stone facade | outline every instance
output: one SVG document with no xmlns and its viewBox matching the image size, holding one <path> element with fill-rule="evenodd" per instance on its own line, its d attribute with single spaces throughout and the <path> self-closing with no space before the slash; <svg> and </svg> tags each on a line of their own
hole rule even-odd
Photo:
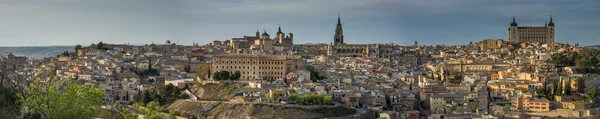
<svg viewBox="0 0 600 119">
<path fill-rule="evenodd" d="M 506 46 L 506 44 L 503 39 L 486 39 L 479 42 L 480 50 L 484 50 L 493 49 L 502 48 L 500 47 Z"/>
<path fill-rule="evenodd" d="M 550 44 L 554 44 L 555 40 L 554 36 L 555 32 L 555 27 L 551 16 L 550 18 L 550 22 L 546 24 L 544 25 L 546 26 L 526 26 L 528 27 L 519 26 L 516 22 L 514 17 L 513 16 L 513 20 L 508 30 L 508 41 L 511 43 L 533 43 Z"/>
<path fill-rule="evenodd" d="M 298 70 L 303 68 L 302 59 L 298 56 L 271 55 L 264 55 L 242 54 L 221 54 L 213 57 L 213 62 L 211 70 L 211 75 L 218 71 L 228 71 L 232 73 L 236 71 L 240 71 L 241 75 L 240 79 L 246 80 L 265 79 L 283 79 L 290 72 Z"/>
</svg>

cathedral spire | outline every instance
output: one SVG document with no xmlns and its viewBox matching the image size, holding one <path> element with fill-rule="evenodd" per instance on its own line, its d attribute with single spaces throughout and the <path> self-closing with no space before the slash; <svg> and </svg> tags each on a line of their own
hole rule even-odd
<svg viewBox="0 0 600 119">
<path fill-rule="evenodd" d="M 338 20 L 337 24 L 341 24 L 340 16 L 340 12 L 338 12 Z"/>
<path fill-rule="evenodd" d="M 336 27 L 334 35 L 334 43 L 335 45 L 340 44 L 344 44 L 344 40 L 342 26 L 340 18 L 340 13 L 338 13 L 338 24 L 337 22 Z"/>
</svg>

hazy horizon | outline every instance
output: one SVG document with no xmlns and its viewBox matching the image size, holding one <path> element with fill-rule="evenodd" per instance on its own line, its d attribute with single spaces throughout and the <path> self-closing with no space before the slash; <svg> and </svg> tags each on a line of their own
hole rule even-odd
<svg viewBox="0 0 600 119">
<path fill-rule="evenodd" d="M 205 44 L 215 40 L 222 40 L 254 34 L 254 32 L 266 30 L 269 34 L 274 35 L 279 24 L 284 33 L 294 33 L 294 44 L 313 43 L 327 43 L 332 42 L 338 12 L 341 12 L 341 19 L 346 43 L 393 43 L 408 45 L 416 41 L 423 45 L 458 45 L 490 38 L 495 39 L 506 39 L 506 31 L 514 15 L 520 26 L 541 26 L 553 16 L 556 27 L 556 42 L 573 44 L 578 43 L 585 46 L 599 44 L 600 16 L 599 1 L 577 0 L 522 1 L 518 0 L 495 1 L 477 0 L 442 1 L 436 0 L 305 0 L 291 1 L 261 0 L 240 1 L 236 0 L 227 1 L 211 0 L 187 1 L 137 0 L 126 1 L 114 0 L 93 1 L 80 0 L 23 0 L 19 1 L 0 1 L 0 15 L 4 16 L 0 21 L 0 46 L 73 46 L 78 44 L 85 46 L 102 41 L 111 44 L 127 44 L 140 45 L 152 43 L 162 44 L 167 40 L 185 45 L 196 43 Z"/>
</svg>

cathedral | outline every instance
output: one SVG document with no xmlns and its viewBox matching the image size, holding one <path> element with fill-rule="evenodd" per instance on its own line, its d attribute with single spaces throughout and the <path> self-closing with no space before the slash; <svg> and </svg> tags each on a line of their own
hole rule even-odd
<svg viewBox="0 0 600 119">
<path fill-rule="evenodd" d="M 393 45 L 385 44 L 348 44 L 344 43 L 344 37 L 343 32 L 340 15 L 338 13 L 338 18 L 335 31 L 334 34 L 334 38 L 333 43 L 331 43 L 328 47 L 327 55 L 329 56 L 346 57 L 365 57 L 386 58 L 390 58 L 393 50 Z"/>
</svg>

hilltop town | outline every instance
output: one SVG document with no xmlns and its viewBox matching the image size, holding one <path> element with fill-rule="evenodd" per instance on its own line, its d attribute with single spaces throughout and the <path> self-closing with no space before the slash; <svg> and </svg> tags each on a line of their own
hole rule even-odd
<svg viewBox="0 0 600 119">
<path fill-rule="evenodd" d="M 152 115 L 153 109 L 160 115 L 175 115 L 180 118 L 302 118 L 417 119 L 443 119 L 554 118 L 558 117 L 581 118 L 599 118 L 598 97 L 600 54 L 599 50 L 555 42 L 554 35 L 555 27 L 551 17 L 544 26 L 519 26 L 514 17 L 508 27 L 508 39 L 486 39 L 462 45 L 419 45 L 418 40 L 409 46 L 391 43 L 353 44 L 345 42 L 341 19 L 339 15 L 331 43 L 294 44 L 294 33 L 284 33 L 280 26 L 273 37 L 265 30 L 252 35 L 204 44 L 179 44 L 167 40 L 161 43 L 150 43 L 139 46 L 99 42 L 84 46 L 78 44 L 71 53 L 67 51 L 57 56 L 34 59 L 8 54 L 1 59 L 3 71 L 9 71 L 21 76 L 28 82 L 36 80 L 71 80 L 80 82 L 86 86 L 100 89 L 104 94 L 102 103 L 119 111 L 126 110 L 140 117 Z"/>
</svg>

